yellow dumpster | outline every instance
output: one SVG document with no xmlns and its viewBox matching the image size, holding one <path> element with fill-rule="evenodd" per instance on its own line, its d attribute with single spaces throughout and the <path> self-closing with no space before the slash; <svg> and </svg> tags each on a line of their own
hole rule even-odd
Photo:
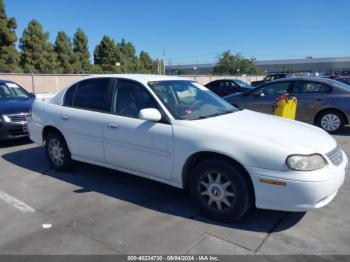
<svg viewBox="0 0 350 262">
<path fill-rule="evenodd" d="M 274 110 L 273 111 L 274 115 L 279 116 L 286 118 L 292 119 L 294 120 L 296 116 L 297 102 L 297 98 L 293 96 L 287 95 L 289 94 L 285 94 L 277 98 L 276 102 L 274 106 Z"/>
</svg>

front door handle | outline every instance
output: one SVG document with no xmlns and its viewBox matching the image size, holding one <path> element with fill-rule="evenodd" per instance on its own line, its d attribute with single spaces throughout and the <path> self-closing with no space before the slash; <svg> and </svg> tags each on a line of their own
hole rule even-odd
<svg viewBox="0 0 350 262">
<path fill-rule="evenodd" d="M 107 127 L 111 129 L 116 129 L 120 126 L 119 125 L 114 123 L 111 123 L 107 124 Z"/>
</svg>

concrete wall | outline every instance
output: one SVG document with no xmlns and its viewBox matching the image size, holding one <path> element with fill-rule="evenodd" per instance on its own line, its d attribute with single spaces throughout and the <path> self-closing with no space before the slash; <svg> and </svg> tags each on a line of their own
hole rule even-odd
<svg viewBox="0 0 350 262">
<path fill-rule="evenodd" d="M 16 82 L 28 91 L 38 94 L 52 93 L 56 93 L 61 90 L 67 86 L 71 83 L 80 79 L 84 77 L 84 75 L 55 75 L 39 74 L 35 75 L 29 74 L 10 74 L 0 73 L 0 79 L 5 80 L 10 80 Z M 238 76 L 240 77 L 232 76 L 219 76 L 197 75 L 187 75 L 183 77 L 195 80 L 204 85 L 212 81 L 219 79 L 239 79 L 248 83 L 257 80 L 261 80 L 264 76 Z"/>
<path fill-rule="evenodd" d="M 10 80 L 16 82 L 28 91 L 38 94 L 49 93 L 56 93 L 71 83 L 84 77 L 84 75 L 51 75 L 39 74 L 35 75 L 27 74 L 8 74 L 0 73 L 0 80 Z"/>
</svg>

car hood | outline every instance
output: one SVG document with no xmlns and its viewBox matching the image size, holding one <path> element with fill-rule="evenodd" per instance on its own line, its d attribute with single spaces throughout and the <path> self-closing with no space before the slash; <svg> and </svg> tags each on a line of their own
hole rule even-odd
<svg viewBox="0 0 350 262">
<path fill-rule="evenodd" d="M 326 154 L 337 146 L 337 144 L 333 137 L 323 130 L 317 127 L 297 121 L 287 119 L 271 115 L 255 112 L 248 110 L 242 110 L 237 112 L 212 118 L 190 121 L 191 125 L 198 128 L 209 129 L 211 133 L 221 134 L 225 137 L 235 137 L 248 143 L 260 142 L 263 141 L 260 145 L 269 143 L 273 143 L 276 147 L 292 153 L 307 154 L 317 153 Z"/>
<path fill-rule="evenodd" d="M 29 112 L 29 110 L 32 104 L 34 99 L 30 98 L 26 99 L 0 99 L 0 114 L 11 114 L 20 113 L 25 112 L 23 113 Z"/>
</svg>

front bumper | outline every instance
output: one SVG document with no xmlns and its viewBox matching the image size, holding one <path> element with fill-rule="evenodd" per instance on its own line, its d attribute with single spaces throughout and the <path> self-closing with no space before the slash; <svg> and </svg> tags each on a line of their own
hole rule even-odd
<svg viewBox="0 0 350 262">
<path fill-rule="evenodd" d="M 1 123 L 0 126 L 0 141 L 2 141 L 20 138 L 27 137 L 29 136 L 28 131 L 27 124 L 11 123 Z"/>
<path fill-rule="evenodd" d="M 297 171 L 281 171 L 269 170 L 258 168 L 247 168 L 251 176 L 254 186 L 256 202 L 256 207 L 266 209 L 289 211 L 307 211 L 307 210 L 320 208 L 331 202 L 334 198 L 344 182 L 348 166 L 348 160 L 346 154 L 342 151 L 344 161 L 338 166 L 330 164 L 326 167 L 320 170 L 308 172 L 306 173 L 309 179 L 301 180 L 293 180 L 293 177 L 298 176 Z M 270 184 L 264 183 L 260 180 L 269 180 L 280 182 L 279 184 Z"/>
</svg>

